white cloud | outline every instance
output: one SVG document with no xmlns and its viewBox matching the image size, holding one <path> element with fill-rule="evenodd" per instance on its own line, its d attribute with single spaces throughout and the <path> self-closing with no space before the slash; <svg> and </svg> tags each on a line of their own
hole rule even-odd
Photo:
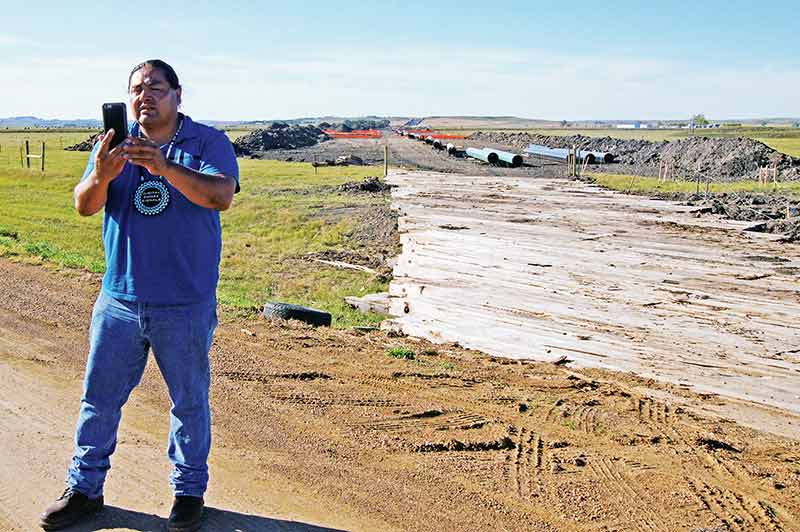
<svg viewBox="0 0 800 532">
<path fill-rule="evenodd" d="M 567 55 L 544 50 L 462 49 L 453 47 L 427 48 L 400 42 L 393 48 L 362 48 L 332 47 L 248 55 L 213 55 L 172 59 L 184 86 L 185 110 L 197 118 L 250 119 L 323 115 L 394 114 L 422 115 L 437 114 L 511 115 L 553 119 L 680 118 L 700 111 L 713 118 L 800 115 L 800 106 L 792 90 L 800 81 L 800 70 L 790 64 L 704 66 L 688 61 L 645 59 L 631 56 Z M 41 58 L 15 63 L 0 59 L 0 85 L 4 87 L 4 97 L 0 102 L 0 116 L 15 114 L 67 117 L 97 116 L 100 102 L 124 98 L 128 71 L 141 57 L 123 56 Z"/>
<path fill-rule="evenodd" d="M 0 34 L 0 47 L 25 46 L 40 46 L 37 42 L 31 40 L 17 35 L 9 34 Z"/>
</svg>

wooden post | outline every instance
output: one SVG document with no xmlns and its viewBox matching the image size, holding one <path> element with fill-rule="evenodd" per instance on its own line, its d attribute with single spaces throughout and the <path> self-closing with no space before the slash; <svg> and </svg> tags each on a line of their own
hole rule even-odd
<svg viewBox="0 0 800 532">
<path fill-rule="evenodd" d="M 316 176 L 318 173 L 318 163 L 317 154 L 314 154 L 314 160 L 313 164 Z"/>
<path fill-rule="evenodd" d="M 44 172 L 45 170 L 45 143 L 46 142 L 42 141 L 41 148 L 41 171 Z"/>
<path fill-rule="evenodd" d="M 389 154 L 388 145 L 384 145 L 384 177 L 388 177 L 389 158 Z"/>
<path fill-rule="evenodd" d="M 25 140 L 25 154 L 26 158 L 27 168 L 30 169 L 30 149 L 29 140 Z"/>
</svg>

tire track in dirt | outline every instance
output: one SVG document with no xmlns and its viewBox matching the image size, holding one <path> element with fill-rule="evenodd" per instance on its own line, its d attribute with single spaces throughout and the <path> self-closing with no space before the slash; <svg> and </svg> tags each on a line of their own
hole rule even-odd
<svg viewBox="0 0 800 532">
<path fill-rule="evenodd" d="M 623 468 L 618 465 L 619 461 L 606 458 L 596 458 L 591 460 L 589 469 L 593 476 L 600 481 L 613 499 L 621 514 L 633 514 L 630 520 L 618 525 L 624 530 L 630 529 L 654 532 L 670 532 L 674 529 L 672 524 L 665 521 L 662 515 L 654 511 L 653 507 L 657 506 L 649 495 L 639 488 Z"/>
<path fill-rule="evenodd" d="M 534 493 L 540 490 L 538 484 L 534 490 L 541 473 L 543 445 L 541 435 L 526 428 L 519 428 L 515 449 L 506 455 L 505 475 L 508 479 L 511 490 L 520 500 L 529 501 Z"/>
<path fill-rule="evenodd" d="M 362 428 L 367 430 L 402 433 L 413 432 L 419 432 L 423 430 L 466 430 L 482 428 L 493 421 L 474 413 L 451 411 L 428 410 L 409 415 L 392 417 L 349 425 L 349 426 Z"/>
<path fill-rule="evenodd" d="M 721 525 L 735 531 L 767 530 L 772 531 L 797 530 L 798 523 L 788 515 L 789 523 L 783 523 L 770 503 L 750 497 L 729 489 L 710 485 L 702 480 L 694 478 L 688 478 L 687 484 L 693 494 L 702 506 L 713 514 L 720 521 Z"/>
</svg>

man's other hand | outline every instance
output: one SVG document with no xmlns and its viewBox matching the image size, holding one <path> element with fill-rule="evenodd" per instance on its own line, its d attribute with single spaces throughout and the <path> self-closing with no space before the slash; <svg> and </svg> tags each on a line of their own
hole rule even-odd
<svg viewBox="0 0 800 532">
<path fill-rule="evenodd" d="M 150 140 L 134 137 L 130 137 L 124 144 L 122 152 L 122 158 L 134 164 L 146 168 L 151 175 L 156 176 L 167 174 L 168 164 L 158 144 Z"/>
</svg>

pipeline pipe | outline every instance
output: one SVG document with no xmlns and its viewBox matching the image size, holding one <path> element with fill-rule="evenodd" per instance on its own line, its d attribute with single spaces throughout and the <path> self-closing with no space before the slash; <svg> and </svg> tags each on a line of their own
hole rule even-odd
<svg viewBox="0 0 800 532">
<path fill-rule="evenodd" d="M 434 139 L 430 136 L 429 136 L 424 139 L 424 141 L 428 144 L 433 144 Z"/>
<path fill-rule="evenodd" d="M 551 148 L 544 146 L 530 144 L 524 151 L 530 154 L 540 157 L 563 161 L 566 161 L 570 150 L 563 148 Z M 585 159 L 588 164 L 593 164 L 596 162 L 596 158 L 593 152 L 577 150 L 576 154 L 578 162 L 583 162 Z"/>
<path fill-rule="evenodd" d="M 614 162 L 615 156 L 614 154 L 607 152 L 590 151 L 592 152 L 587 152 L 594 156 L 596 162 L 609 164 Z"/>
<path fill-rule="evenodd" d="M 444 148 L 444 146 L 440 139 L 434 139 L 433 142 L 433 148 L 434 148 L 438 150 L 443 150 Z"/>
<path fill-rule="evenodd" d="M 494 150 L 485 146 L 484 150 L 493 151 L 498 155 L 499 160 L 504 162 L 510 166 L 516 168 L 521 166 L 523 162 L 523 159 L 521 155 L 516 154 L 499 150 Z"/>
<path fill-rule="evenodd" d="M 553 158 L 561 160 L 565 160 L 569 150 L 564 148 L 549 148 L 545 146 L 531 144 L 525 151 L 532 154 L 544 157 Z M 589 164 L 600 163 L 604 163 L 609 164 L 614 162 L 615 154 L 608 152 L 582 150 L 578 150 L 578 160 L 582 162 L 585 158 Z"/>
<path fill-rule="evenodd" d="M 498 154 L 494 150 L 471 148 L 466 148 L 466 155 L 473 158 L 487 162 L 493 165 L 497 164 L 499 160 Z"/>
</svg>

